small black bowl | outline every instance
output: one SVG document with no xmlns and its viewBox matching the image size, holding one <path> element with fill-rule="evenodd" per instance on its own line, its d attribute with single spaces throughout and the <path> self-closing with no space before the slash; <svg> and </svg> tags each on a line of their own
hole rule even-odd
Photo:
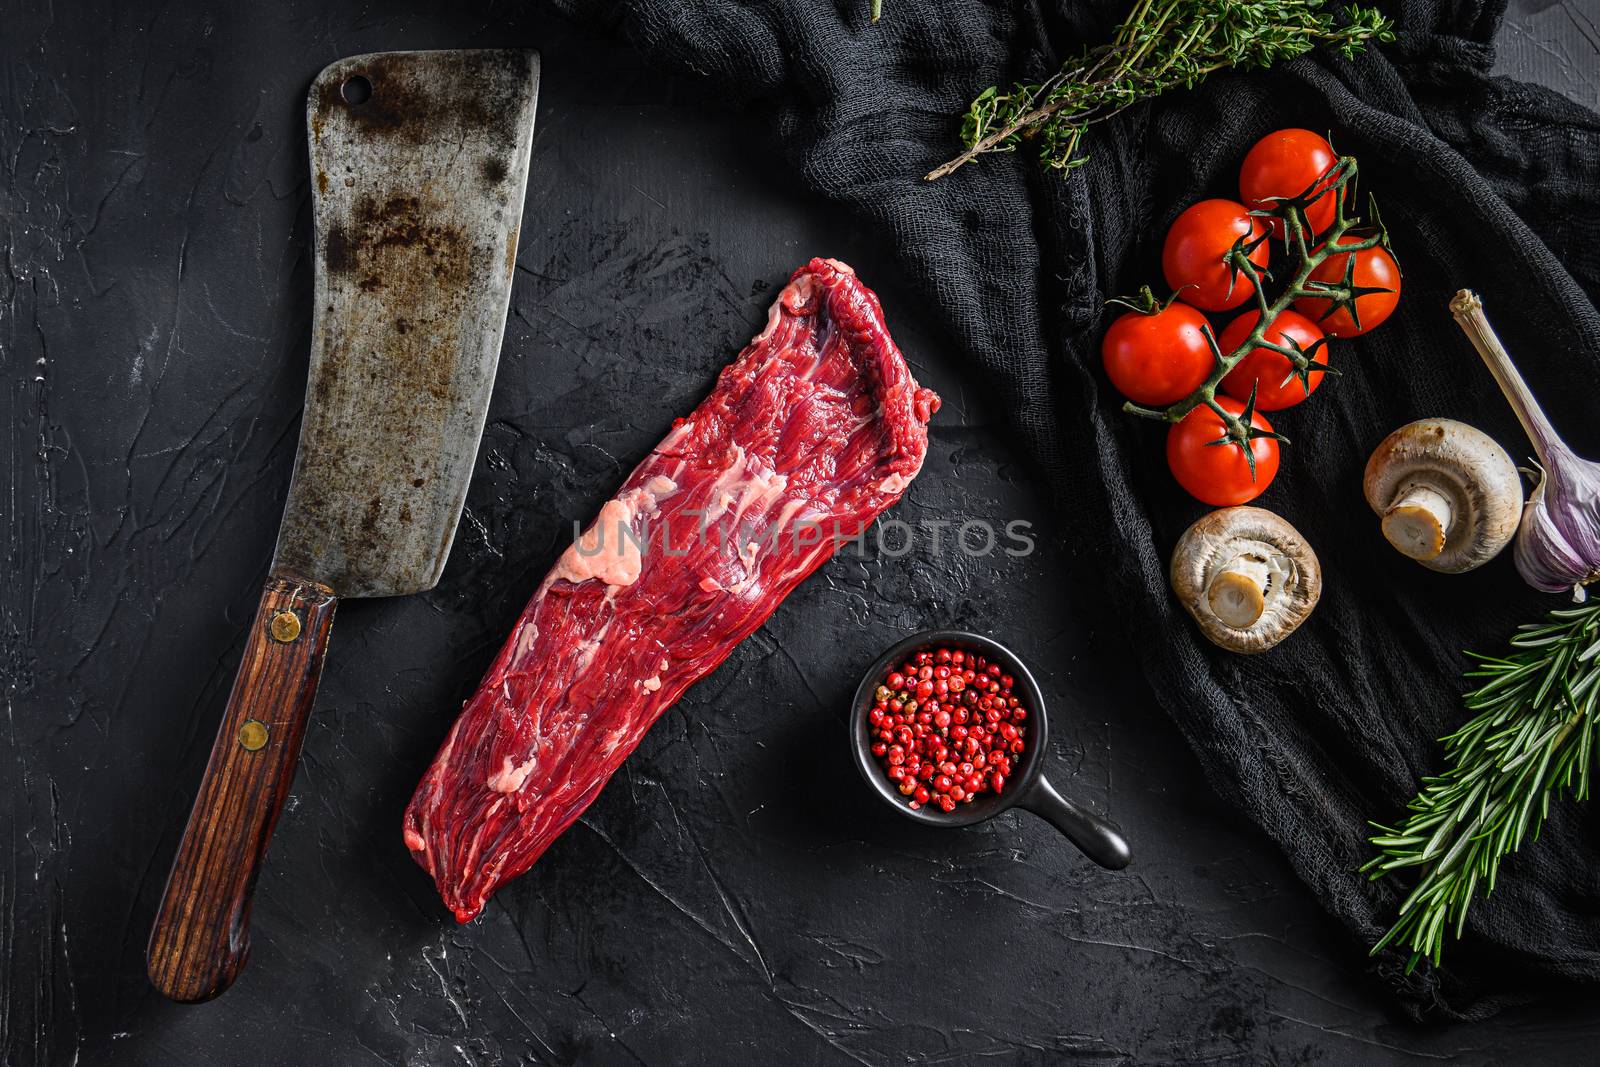
<svg viewBox="0 0 1600 1067">
<path fill-rule="evenodd" d="M 1091 813 L 1061 795 L 1043 775 L 1044 759 L 1048 746 L 1048 713 L 1042 692 L 1023 662 L 1007 648 L 987 637 L 962 631 L 932 630 L 913 635 L 891 647 L 868 669 L 854 695 L 849 724 L 852 751 L 862 776 L 879 797 L 901 815 L 931 826 L 956 827 L 973 825 L 1018 806 L 1046 819 L 1099 866 L 1115 870 L 1125 868 L 1131 860 L 1130 846 L 1113 824 Z M 938 647 L 951 647 L 982 655 L 1015 678 L 1014 690 L 1029 712 L 1027 745 L 1002 794 L 987 792 L 947 813 L 936 807 L 913 809 L 886 776 L 872 752 L 867 717 L 875 703 L 874 693 L 893 667 L 916 653 Z"/>
</svg>

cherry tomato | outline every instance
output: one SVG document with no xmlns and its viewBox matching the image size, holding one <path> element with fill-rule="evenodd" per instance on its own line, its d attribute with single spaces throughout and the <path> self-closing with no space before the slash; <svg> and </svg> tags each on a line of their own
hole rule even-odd
<svg viewBox="0 0 1600 1067">
<path fill-rule="evenodd" d="M 1236 307 L 1251 297 L 1253 291 L 1249 280 L 1241 274 L 1236 276 L 1223 258 L 1242 236 L 1250 242 L 1264 237 L 1266 232 L 1261 220 L 1252 217 L 1243 205 L 1230 200 L 1210 199 L 1193 204 L 1177 218 L 1168 232 L 1163 249 L 1163 269 L 1167 283 L 1183 301 L 1201 309 L 1219 311 Z M 1260 268 L 1267 267 L 1269 255 L 1267 242 L 1262 239 L 1249 254 L 1250 261 Z"/>
<path fill-rule="evenodd" d="M 1314 322 L 1329 336 L 1352 337 L 1368 332 L 1387 320 L 1397 306 L 1402 286 L 1400 270 L 1392 255 L 1382 245 L 1356 252 L 1333 255 L 1310 274 L 1309 280 L 1341 284 L 1345 279 L 1347 262 L 1355 256 L 1352 284 L 1358 288 L 1371 288 L 1377 291 L 1358 296 L 1355 301 L 1359 325 L 1347 306 L 1333 309 L 1331 300 L 1321 297 L 1303 297 L 1295 301 L 1295 308 Z M 1350 244 L 1361 239 L 1347 235 L 1340 241 Z"/>
<path fill-rule="evenodd" d="M 1118 317 L 1108 330 L 1102 344 L 1103 362 L 1113 385 L 1127 398 L 1142 405 L 1167 406 L 1189 395 L 1204 382 L 1216 363 L 1202 331 L 1209 327 L 1205 315 L 1184 303 L 1174 302 L 1154 312 L 1130 311 Z"/>
<path fill-rule="evenodd" d="M 1258 346 L 1244 356 L 1224 378 L 1220 386 L 1227 395 L 1241 401 L 1248 401 L 1252 388 L 1256 389 L 1256 405 L 1259 410 L 1274 411 L 1294 406 L 1308 397 L 1308 390 L 1296 375 L 1289 359 L 1277 352 Z M 1271 323 L 1264 335 L 1265 341 L 1291 348 L 1293 340 L 1302 352 L 1307 352 L 1324 337 L 1323 331 L 1303 315 L 1284 309 Z M 1250 311 L 1237 317 L 1224 328 L 1218 346 L 1228 356 L 1246 341 L 1260 319 L 1259 311 Z M 1309 391 L 1315 391 L 1325 374 L 1319 370 L 1308 374 Z M 1309 358 L 1327 365 L 1327 345 L 1321 345 Z"/>
<path fill-rule="evenodd" d="M 1240 193 L 1247 207 L 1254 209 L 1271 209 L 1277 205 L 1272 197 L 1296 197 L 1317 186 L 1320 180 L 1338 160 L 1327 140 L 1315 133 L 1301 129 L 1283 129 L 1267 135 L 1255 144 L 1246 155 L 1240 171 Z M 1334 221 L 1337 194 L 1324 189 L 1305 210 L 1313 235 L 1324 230 Z M 1285 238 L 1284 223 L 1277 218 L 1269 221 L 1275 238 Z"/>
<path fill-rule="evenodd" d="M 1257 437 L 1249 443 L 1255 460 L 1253 476 L 1243 449 L 1235 443 L 1210 444 L 1225 435 L 1225 427 L 1220 417 L 1208 406 L 1200 406 L 1170 428 L 1167 444 L 1167 458 L 1170 469 L 1182 487 L 1201 501 L 1218 507 L 1243 504 L 1259 496 L 1273 480 L 1279 467 L 1279 448 L 1277 440 Z M 1242 414 L 1244 405 L 1230 398 L 1218 398 L 1219 405 L 1235 416 Z M 1251 425 L 1269 433 L 1272 425 L 1258 412 L 1253 414 Z"/>
</svg>

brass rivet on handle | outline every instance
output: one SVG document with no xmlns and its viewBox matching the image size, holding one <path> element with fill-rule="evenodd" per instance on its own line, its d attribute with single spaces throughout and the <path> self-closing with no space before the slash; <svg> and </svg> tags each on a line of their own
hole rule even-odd
<svg viewBox="0 0 1600 1067">
<path fill-rule="evenodd" d="M 298 616 L 292 611 L 285 610 L 279 612 L 272 617 L 269 626 L 270 637 L 281 643 L 291 643 L 297 639 L 301 632 L 301 622 Z"/>
<path fill-rule="evenodd" d="M 268 727 L 258 720 L 251 719 L 243 723 L 238 734 L 238 743 L 245 749 L 249 751 L 257 751 L 265 745 L 268 739 Z"/>
</svg>

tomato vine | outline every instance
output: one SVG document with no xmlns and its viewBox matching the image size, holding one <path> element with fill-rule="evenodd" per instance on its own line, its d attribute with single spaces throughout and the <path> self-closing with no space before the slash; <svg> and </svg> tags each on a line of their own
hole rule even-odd
<svg viewBox="0 0 1600 1067">
<path fill-rule="evenodd" d="M 1358 168 L 1354 157 L 1341 157 L 1299 195 L 1268 198 L 1276 203 L 1250 212 L 1253 216 L 1281 220 L 1288 248 L 1298 266 L 1289 284 L 1274 300 L 1267 295 L 1271 274 L 1251 261 L 1251 254 L 1267 236 L 1240 236 L 1225 255 L 1232 284 L 1249 283 L 1259 318 L 1245 340 L 1228 353 L 1223 353 L 1209 324 L 1203 330 L 1215 364 L 1206 379 L 1185 398 L 1159 410 L 1126 401 L 1125 412 L 1175 424 L 1201 405 L 1209 408 L 1223 424 L 1225 434 L 1211 444 L 1239 446 L 1254 467 L 1250 442 L 1261 437 L 1287 441 L 1281 434 L 1251 425 L 1256 403 L 1255 388 L 1239 413 L 1230 412 L 1217 398 L 1222 379 L 1248 354 L 1260 348 L 1283 355 L 1309 395 L 1311 373 L 1338 373 L 1316 358 L 1327 337 L 1303 349 L 1295 341 L 1283 345 L 1267 339 L 1276 318 L 1298 300 L 1315 299 L 1327 302 L 1324 320 L 1343 309 L 1359 329 L 1358 299 L 1386 290 L 1358 285 L 1354 276 L 1359 253 L 1380 246 L 1388 250 L 1388 238 L 1373 199 L 1368 197 L 1369 222 L 1353 212 Z M 1311 204 L 1327 194 L 1335 198 L 1334 220 L 1317 242 L 1306 213 Z M 1313 273 L 1336 256 L 1346 256 L 1343 277 L 1336 281 L 1314 280 Z"/>
</svg>

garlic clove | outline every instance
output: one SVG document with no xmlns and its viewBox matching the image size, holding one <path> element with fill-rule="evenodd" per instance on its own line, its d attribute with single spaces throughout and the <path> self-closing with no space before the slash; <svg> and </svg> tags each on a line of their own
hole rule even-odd
<svg viewBox="0 0 1600 1067">
<path fill-rule="evenodd" d="M 1530 585 L 1547 592 L 1571 592 L 1575 603 L 1586 600 L 1585 586 L 1600 577 L 1600 473 L 1594 466 L 1569 454 L 1552 453 L 1553 469 L 1543 472 L 1540 481 L 1531 494 L 1520 524 L 1513 555 L 1518 571 Z"/>
</svg>

